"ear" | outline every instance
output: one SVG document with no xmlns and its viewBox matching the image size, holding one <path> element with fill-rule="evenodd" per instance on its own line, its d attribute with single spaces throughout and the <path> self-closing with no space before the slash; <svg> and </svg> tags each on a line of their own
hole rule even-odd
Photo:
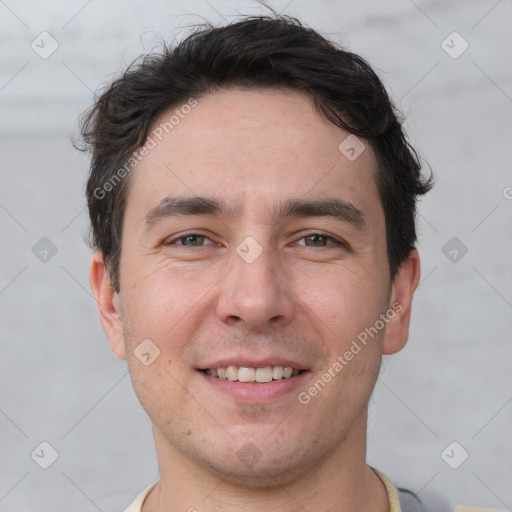
<svg viewBox="0 0 512 512">
<path fill-rule="evenodd" d="M 402 264 L 393 282 L 389 306 L 390 310 L 395 311 L 395 316 L 390 319 L 387 325 L 382 350 L 383 355 L 393 354 L 401 350 L 407 342 L 411 312 L 412 301 L 414 293 L 418 285 L 420 277 L 420 261 L 418 251 L 414 248 L 409 254 L 407 258 Z"/>
<path fill-rule="evenodd" d="M 122 325 L 119 298 L 112 285 L 105 266 L 102 253 L 98 251 L 94 253 L 91 261 L 90 272 L 90 286 L 97 303 L 100 322 L 107 337 L 112 351 L 119 359 L 126 359 L 126 355 Z"/>
</svg>

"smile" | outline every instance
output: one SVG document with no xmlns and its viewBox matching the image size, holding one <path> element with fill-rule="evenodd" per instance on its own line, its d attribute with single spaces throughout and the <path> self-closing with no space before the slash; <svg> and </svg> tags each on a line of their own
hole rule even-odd
<svg viewBox="0 0 512 512">
<path fill-rule="evenodd" d="M 226 366 L 201 370 L 197 373 L 204 379 L 204 383 L 216 393 L 229 397 L 238 403 L 255 404 L 267 403 L 274 400 L 285 397 L 295 390 L 292 396 L 296 394 L 297 390 L 303 389 L 305 385 L 304 380 L 311 374 L 310 370 L 301 370 L 283 366 L 249 367 Z"/>
<path fill-rule="evenodd" d="M 216 378 L 221 379 L 246 383 L 267 383 L 275 380 L 288 379 L 296 376 L 304 370 L 295 369 L 289 366 L 284 367 L 279 365 L 273 366 L 268 366 L 256 368 L 248 367 L 238 367 L 233 365 L 225 367 L 211 368 L 203 370 L 206 374 Z"/>
</svg>

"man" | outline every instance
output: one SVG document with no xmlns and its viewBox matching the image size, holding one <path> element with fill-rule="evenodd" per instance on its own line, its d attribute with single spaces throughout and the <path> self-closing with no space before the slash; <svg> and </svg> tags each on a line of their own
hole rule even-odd
<svg viewBox="0 0 512 512">
<path fill-rule="evenodd" d="M 93 153 L 87 189 L 94 252 L 89 281 L 98 304 L 100 319 L 114 354 L 127 361 L 135 391 L 152 422 L 161 480 L 141 493 L 127 511 L 159 512 L 192 511 L 376 511 L 420 510 L 420 502 L 411 492 L 398 490 L 381 472 L 366 465 L 367 406 L 378 375 L 382 355 L 399 352 L 407 341 L 412 299 L 421 276 L 415 228 L 416 199 L 430 189 L 432 180 L 421 177 L 419 159 L 406 140 L 396 112 L 380 80 L 363 59 L 340 48 L 291 17 L 253 17 L 219 28 L 202 28 L 173 49 L 149 56 L 129 70 L 103 93 L 84 120 L 83 134 Z"/>
</svg>

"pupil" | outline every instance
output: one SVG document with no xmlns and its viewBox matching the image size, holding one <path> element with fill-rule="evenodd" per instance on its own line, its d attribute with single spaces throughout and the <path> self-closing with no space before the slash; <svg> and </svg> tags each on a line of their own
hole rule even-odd
<svg viewBox="0 0 512 512">
<path fill-rule="evenodd" d="M 195 245 L 195 243 L 199 237 L 196 235 L 190 235 L 186 237 L 187 242 L 188 241 L 191 242 L 192 245 Z"/>
<path fill-rule="evenodd" d="M 322 239 L 325 238 L 321 235 L 311 235 L 309 238 L 313 240 L 319 241 L 318 240 L 318 239 Z M 313 242 L 313 245 L 319 245 L 315 242 Z"/>
</svg>

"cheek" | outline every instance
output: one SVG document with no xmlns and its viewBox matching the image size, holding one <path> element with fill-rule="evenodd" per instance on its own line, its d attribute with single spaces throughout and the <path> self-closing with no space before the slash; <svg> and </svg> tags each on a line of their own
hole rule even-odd
<svg viewBox="0 0 512 512">
<path fill-rule="evenodd" d="M 135 356 L 128 360 L 132 385 L 140 403 L 150 418 L 161 428 L 165 429 L 167 424 L 180 423 L 176 414 L 177 407 L 179 407 L 181 420 L 185 417 L 186 411 L 190 408 L 192 397 L 184 390 L 188 389 L 187 375 L 178 374 L 178 367 L 172 367 L 166 354 L 162 353 L 150 366 L 143 366 Z"/>
<path fill-rule="evenodd" d="M 132 279 L 127 282 L 127 301 L 130 320 L 140 334 L 163 342 L 169 339 L 179 340 L 175 333 L 183 328 L 194 314 L 194 309 L 200 309 L 202 302 L 208 300 L 208 294 L 213 288 L 217 280 L 207 272 L 202 272 L 200 276 L 193 269 L 184 267 L 171 267 L 165 261 L 145 266 L 141 261 L 131 272 Z"/>
<path fill-rule="evenodd" d="M 158 396 L 168 403 L 185 403 L 187 396 L 184 390 L 188 388 L 188 382 L 191 377 L 190 366 L 190 347 L 194 345 L 194 337 L 205 318 L 205 308 L 212 308 L 208 292 L 212 291 L 218 279 L 204 271 L 200 277 L 197 272 L 184 268 L 171 268 L 167 265 L 161 264 L 148 269 L 141 264 L 134 269 L 132 280 L 127 282 L 124 291 L 125 314 L 123 320 L 125 327 L 125 340 L 128 362 L 134 388 L 144 408 L 150 413 L 149 409 L 156 406 L 154 397 Z M 156 357 L 148 367 L 144 366 L 147 356 L 139 360 L 143 340 L 151 340 L 149 345 Z"/>
<path fill-rule="evenodd" d="M 361 330 L 373 324 L 386 307 L 387 291 L 384 280 L 379 277 L 371 265 L 354 268 L 341 265 L 333 265 L 323 269 L 319 275 L 305 274 L 296 288 L 296 295 L 305 306 L 305 312 L 310 311 L 311 317 L 315 322 L 323 324 L 328 339 L 335 337 L 341 342 L 358 335 Z"/>
</svg>

